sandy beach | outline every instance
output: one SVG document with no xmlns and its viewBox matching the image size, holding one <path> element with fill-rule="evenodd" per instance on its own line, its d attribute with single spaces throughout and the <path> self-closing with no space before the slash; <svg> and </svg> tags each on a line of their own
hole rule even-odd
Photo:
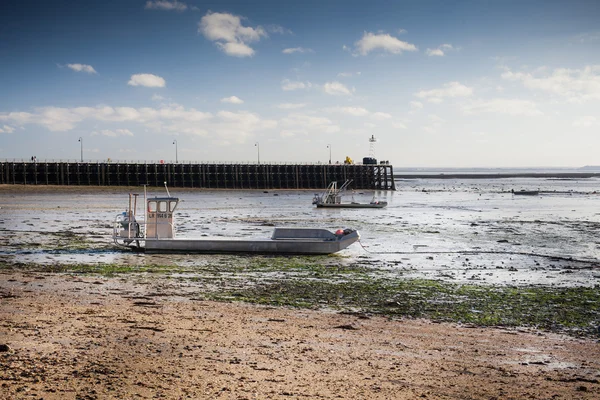
<svg viewBox="0 0 600 400">
<path fill-rule="evenodd" d="M 335 312 L 268 307 L 245 304 L 187 300 L 168 295 L 168 282 L 153 280 L 134 288 L 127 280 L 48 274 L 4 273 L 0 274 L 0 344 L 9 345 L 0 355 L 0 397 L 8 399 L 106 399 L 167 398 L 279 399 L 288 398 L 326 399 L 408 399 L 421 398 L 444 399 L 592 399 L 600 397 L 600 346 L 597 341 L 517 329 L 485 328 L 407 319 L 391 320 L 381 317 L 342 314 Z"/>
</svg>

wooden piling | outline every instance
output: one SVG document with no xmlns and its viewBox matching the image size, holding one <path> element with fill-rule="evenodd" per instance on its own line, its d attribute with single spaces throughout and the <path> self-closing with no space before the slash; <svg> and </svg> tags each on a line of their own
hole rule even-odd
<svg viewBox="0 0 600 400">
<path fill-rule="evenodd" d="M 342 183 L 349 179 L 353 180 L 351 187 L 355 189 L 388 190 L 395 190 L 393 167 L 388 164 L 358 165 L 336 164 L 253 164 L 159 163 L 82 163 L 33 161 L 29 162 L 0 161 L 0 184 L 51 185 L 135 186 L 145 185 L 161 187 L 164 182 L 173 187 L 205 188 L 212 189 L 324 189 L 332 180 Z"/>
</svg>

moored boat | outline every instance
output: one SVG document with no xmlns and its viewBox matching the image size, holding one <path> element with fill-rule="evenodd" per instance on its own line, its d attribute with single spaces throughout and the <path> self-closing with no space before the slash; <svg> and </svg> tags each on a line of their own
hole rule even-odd
<svg viewBox="0 0 600 400">
<path fill-rule="evenodd" d="M 351 202 L 343 202 L 342 199 L 343 192 L 345 192 L 352 181 L 348 180 L 338 189 L 336 181 L 331 182 L 328 186 L 326 190 L 322 195 L 316 194 L 313 199 L 313 203 L 318 208 L 383 208 L 387 206 L 387 202 L 383 201 L 377 201 L 374 199 L 368 203 L 361 203 L 353 201 Z"/>
<path fill-rule="evenodd" d="M 307 255 L 330 254 L 343 250 L 360 238 L 358 231 L 351 229 L 339 229 L 334 232 L 320 228 L 298 227 L 279 227 L 275 228 L 270 238 L 236 238 L 214 237 L 190 238 L 177 237 L 175 212 L 180 200 L 176 197 L 171 197 L 167 189 L 167 196 L 161 197 L 147 198 L 144 194 L 145 212 L 143 221 L 137 213 L 137 194 L 130 194 L 129 209 L 115 218 L 113 230 L 113 241 L 118 245 L 141 250 L 150 253 L 197 253 L 288 254 L 303 254 Z"/>
</svg>

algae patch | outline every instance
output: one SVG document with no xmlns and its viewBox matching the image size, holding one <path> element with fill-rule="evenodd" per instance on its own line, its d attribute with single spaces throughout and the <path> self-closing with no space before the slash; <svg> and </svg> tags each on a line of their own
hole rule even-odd
<svg viewBox="0 0 600 400">
<path fill-rule="evenodd" d="M 0 263 L 0 270 L 14 270 L 53 273 L 88 274 L 134 280 L 142 275 L 157 282 L 169 280 L 179 296 L 196 299 L 200 298 L 222 301 L 241 301 L 259 304 L 307 308 L 323 308 L 388 316 L 392 318 L 426 318 L 436 321 L 447 321 L 483 326 L 528 327 L 589 337 L 598 337 L 600 324 L 600 287 L 504 286 L 448 283 L 439 280 L 406 278 L 401 272 L 385 273 L 358 263 L 340 263 L 339 257 L 269 257 L 259 256 L 245 257 L 224 256 L 218 257 L 197 258 L 184 265 L 144 264 L 143 257 L 137 265 L 116 263 L 96 264 L 70 264 Z"/>
</svg>

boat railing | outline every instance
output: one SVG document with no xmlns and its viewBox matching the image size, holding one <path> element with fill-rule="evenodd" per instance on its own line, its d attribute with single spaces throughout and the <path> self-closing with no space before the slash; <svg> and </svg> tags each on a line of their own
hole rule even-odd
<svg viewBox="0 0 600 400">
<path fill-rule="evenodd" d="M 113 238 L 116 240 L 121 239 L 142 240 L 146 239 L 147 225 L 149 224 L 143 220 L 137 220 L 127 221 L 123 219 L 123 214 L 116 215 L 113 225 Z M 167 222 L 161 222 L 162 225 L 168 225 L 171 231 L 175 233 L 175 223 Z M 160 237 L 156 237 L 156 239 L 161 239 Z"/>
<path fill-rule="evenodd" d="M 135 241 L 139 244 L 139 241 L 144 239 L 144 234 L 142 231 L 143 221 L 139 221 L 132 217 L 126 212 L 117 215 L 113 223 L 113 239 L 116 245 L 128 245 Z"/>
</svg>

